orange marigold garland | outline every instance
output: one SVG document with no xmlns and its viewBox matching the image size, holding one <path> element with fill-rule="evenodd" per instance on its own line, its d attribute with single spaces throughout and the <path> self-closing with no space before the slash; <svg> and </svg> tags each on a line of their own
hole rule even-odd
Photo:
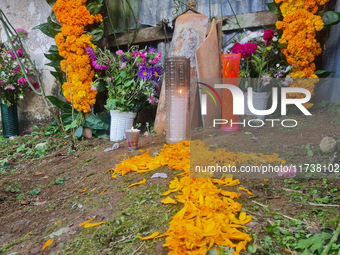
<svg viewBox="0 0 340 255">
<path fill-rule="evenodd" d="M 76 110 L 86 112 L 90 112 L 90 106 L 94 104 L 96 100 L 97 90 L 91 90 L 91 83 L 94 76 L 94 70 L 92 70 L 90 58 L 86 52 L 86 47 L 89 46 L 93 48 L 95 47 L 91 41 L 92 35 L 83 34 L 84 32 L 84 27 L 95 22 L 97 23 L 102 21 L 102 17 L 100 14 L 92 16 L 85 6 L 86 0 L 58 0 L 53 7 L 57 19 L 62 26 L 61 28 L 61 32 L 55 36 L 55 41 L 59 51 L 60 56 L 64 57 L 66 60 L 61 61 L 61 70 L 66 73 L 66 62 L 67 60 L 68 74 L 68 79 L 70 84 L 72 95 L 73 105 Z M 67 100 L 71 102 L 70 92 L 67 82 L 62 85 L 63 93 Z"/>
<path fill-rule="evenodd" d="M 280 9 L 284 18 L 283 21 L 279 21 L 276 23 L 276 27 L 283 31 L 282 37 L 280 38 L 279 43 L 287 46 L 281 49 L 281 51 L 286 57 L 289 64 L 294 67 L 294 71 L 290 74 L 292 78 L 316 78 L 311 80 L 300 80 L 295 82 L 290 85 L 292 87 L 299 87 L 308 89 L 313 97 L 314 93 L 314 88 L 318 78 L 315 72 L 316 67 L 314 63 L 315 57 L 321 54 L 322 50 L 320 44 L 316 39 L 316 32 L 322 30 L 324 26 L 322 18 L 314 13 L 318 11 L 318 6 L 324 4 L 330 0 L 275 0 L 276 3 L 280 4 Z M 287 96 L 290 98 L 304 98 L 305 94 L 292 93 Z M 310 108 L 313 104 L 307 103 L 305 107 Z"/>
</svg>

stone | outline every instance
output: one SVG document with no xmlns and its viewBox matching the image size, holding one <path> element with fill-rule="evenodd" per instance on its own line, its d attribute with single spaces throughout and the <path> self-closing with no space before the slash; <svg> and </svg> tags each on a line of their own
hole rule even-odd
<svg viewBox="0 0 340 255">
<path fill-rule="evenodd" d="M 48 149 L 47 148 L 47 143 L 40 143 L 36 145 L 35 148 L 38 149 L 38 147 L 39 147 L 44 150 Z"/>
<path fill-rule="evenodd" d="M 325 153 L 329 153 L 334 151 L 336 149 L 337 143 L 335 139 L 330 137 L 325 137 L 321 140 L 320 147 L 321 151 Z"/>
</svg>

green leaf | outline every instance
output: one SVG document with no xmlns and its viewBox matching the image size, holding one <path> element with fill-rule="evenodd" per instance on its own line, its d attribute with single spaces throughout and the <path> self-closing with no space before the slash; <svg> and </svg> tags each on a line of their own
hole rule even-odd
<svg viewBox="0 0 340 255">
<path fill-rule="evenodd" d="M 325 26 L 330 25 L 334 25 L 338 23 L 339 23 L 340 19 L 340 13 L 335 11 L 328 11 L 326 12 L 322 15 L 322 17 L 323 21 L 325 25 Z"/>
<path fill-rule="evenodd" d="M 51 103 L 59 108 L 65 113 L 72 113 L 72 107 L 67 103 L 53 96 L 47 96 L 47 97 Z"/>
<path fill-rule="evenodd" d="M 47 4 L 48 3 L 52 8 L 54 4 L 55 5 L 57 0 L 46 0 Z"/>
<path fill-rule="evenodd" d="M 60 61 L 52 61 L 52 62 L 45 64 L 48 66 L 54 67 L 55 69 L 59 68 L 58 69 L 62 68 L 60 66 Z"/>
<path fill-rule="evenodd" d="M 60 60 L 58 61 L 65 59 L 59 55 L 59 53 L 57 54 L 44 54 L 46 58 L 52 61 L 56 61 Z"/>
<path fill-rule="evenodd" d="M 307 239 L 299 240 L 295 249 L 306 249 L 312 246 L 313 246 L 313 249 L 317 247 L 321 244 L 322 246 L 326 239 L 331 237 L 332 235 L 328 233 L 322 232 L 323 233 L 316 234 L 312 236 Z"/>
<path fill-rule="evenodd" d="M 29 192 L 29 195 L 38 195 L 40 192 L 40 188 L 36 188 L 38 189 L 35 189 Z"/>
<path fill-rule="evenodd" d="M 54 38 L 54 37 L 51 32 L 50 29 L 50 27 L 48 23 L 44 23 L 42 24 L 41 24 L 32 28 L 33 30 L 36 29 L 40 30 L 43 33 L 48 36 L 52 38 Z"/>
<path fill-rule="evenodd" d="M 274 2 L 270 2 L 272 3 L 266 3 L 267 6 L 270 12 L 274 13 L 278 15 L 281 15 L 281 12 L 278 5 Z"/>
<path fill-rule="evenodd" d="M 61 87 L 66 81 L 66 79 L 63 72 L 59 69 L 55 70 L 57 71 L 50 71 L 50 72 L 58 81 Z"/>
<path fill-rule="evenodd" d="M 51 17 L 50 15 L 47 19 L 49 25 L 49 29 L 51 33 L 53 36 L 54 37 L 59 33 L 61 32 L 61 25 L 57 23 L 53 22 Z"/>
<path fill-rule="evenodd" d="M 92 132 L 93 131 L 97 129 L 98 130 L 103 129 L 105 130 L 109 128 L 109 126 L 105 117 L 99 116 L 94 115 L 93 113 L 89 113 L 89 117 L 86 119 L 85 120 L 85 126 L 91 128 Z"/>
<path fill-rule="evenodd" d="M 62 120 L 64 126 L 67 125 L 71 124 L 73 122 L 72 113 L 65 113 L 61 116 Z"/>
<path fill-rule="evenodd" d="M 97 137 L 106 137 L 107 135 L 106 134 L 106 130 L 93 130 L 93 134 Z"/>
<path fill-rule="evenodd" d="M 73 120 L 75 121 L 72 121 L 72 123 L 68 125 L 65 125 L 65 131 L 68 131 L 69 129 L 73 129 L 77 127 L 77 120 Z"/>
<path fill-rule="evenodd" d="M 103 36 L 104 34 L 104 30 L 103 26 L 101 26 L 99 27 L 88 33 L 88 34 L 93 36 L 93 38 L 91 40 L 92 43 L 94 44 L 100 40 Z"/>
<path fill-rule="evenodd" d="M 124 85 L 124 87 L 128 87 L 135 82 L 134 80 L 131 80 L 127 81 Z"/>
<path fill-rule="evenodd" d="M 83 126 L 81 125 L 79 126 L 78 127 L 75 131 L 75 136 L 76 138 L 80 138 L 82 136 L 83 130 Z"/>
<path fill-rule="evenodd" d="M 58 46 L 54 45 L 51 45 L 48 52 L 52 54 L 59 54 Z"/>
<path fill-rule="evenodd" d="M 312 157 L 314 156 L 314 154 L 312 150 L 308 150 L 307 154 Z"/>
<path fill-rule="evenodd" d="M 315 71 L 315 74 L 320 78 L 325 78 L 332 74 L 336 73 L 335 72 L 322 70 L 317 70 L 319 71 Z"/>
<path fill-rule="evenodd" d="M 98 0 L 93 2 L 92 2 L 87 5 L 86 7 L 88 11 L 89 11 L 91 15 L 95 15 L 99 14 L 101 9 L 103 0 Z"/>
</svg>

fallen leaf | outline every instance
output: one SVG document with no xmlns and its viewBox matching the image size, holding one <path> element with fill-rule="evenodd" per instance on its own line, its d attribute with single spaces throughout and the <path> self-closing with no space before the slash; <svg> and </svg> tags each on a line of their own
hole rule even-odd
<svg viewBox="0 0 340 255">
<path fill-rule="evenodd" d="M 43 179 L 48 179 L 49 177 L 48 176 L 44 176 L 44 177 L 41 178 Z"/>
<path fill-rule="evenodd" d="M 99 194 L 102 194 L 108 190 L 106 189 L 105 189 Z"/>
<path fill-rule="evenodd" d="M 177 202 L 173 199 L 169 197 L 166 198 L 161 201 L 163 204 L 177 204 Z"/>
<path fill-rule="evenodd" d="M 59 222 L 55 222 L 55 225 L 57 225 L 62 221 L 57 221 Z"/>
<path fill-rule="evenodd" d="M 38 175 L 43 175 L 43 173 L 41 172 L 37 172 L 33 175 L 40 176 Z"/>
<path fill-rule="evenodd" d="M 44 250 L 54 242 L 54 239 L 49 239 L 49 241 L 48 239 L 42 248 L 42 250 Z"/>
<path fill-rule="evenodd" d="M 96 190 L 98 188 L 93 188 L 95 189 L 89 190 L 92 192 Z"/>
<path fill-rule="evenodd" d="M 242 187 L 239 187 L 239 191 L 240 190 L 247 192 L 248 195 L 253 196 L 257 196 L 249 191 L 249 190 Z"/>
<path fill-rule="evenodd" d="M 81 227 L 94 220 L 96 219 L 94 217 L 93 219 L 86 221 L 80 224 L 79 223 L 79 227 Z"/>
<path fill-rule="evenodd" d="M 142 184 L 146 183 L 146 179 L 144 178 L 142 181 L 132 184 L 126 188 L 129 189 L 131 187 Z"/>
<path fill-rule="evenodd" d="M 98 223 L 89 223 L 85 224 L 84 228 L 89 228 L 97 226 L 104 224 L 106 223 L 104 222 L 100 222 Z"/>
<path fill-rule="evenodd" d="M 137 237 L 143 240 L 147 240 L 155 238 L 158 236 L 159 236 L 159 232 L 154 232 L 154 233 L 146 237 L 142 237 L 139 235 L 137 235 Z"/>
<path fill-rule="evenodd" d="M 81 193 L 83 193 L 87 191 L 87 189 L 85 189 L 80 192 Z"/>
</svg>

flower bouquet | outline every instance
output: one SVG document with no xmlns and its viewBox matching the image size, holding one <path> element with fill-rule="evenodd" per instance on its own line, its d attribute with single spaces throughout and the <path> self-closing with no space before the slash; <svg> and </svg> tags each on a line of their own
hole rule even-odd
<svg viewBox="0 0 340 255">
<path fill-rule="evenodd" d="M 111 54 L 109 50 L 102 50 L 98 47 L 94 49 L 90 47 L 86 48 L 91 60 L 91 64 L 96 71 L 96 81 L 92 83 L 91 90 L 97 90 L 101 80 L 105 82 L 108 93 L 107 105 L 105 105 L 106 109 L 110 111 L 111 117 L 110 141 L 118 141 L 125 138 L 125 130 L 130 129 L 137 112 L 148 102 L 152 104 L 158 103 L 158 99 L 153 94 L 160 91 L 157 83 L 162 75 L 162 69 L 157 64 L 161 58 L 162 53 L 156 53 L 156 49 L 151 47 L 139 51 L 138 46 L 132 46 L 129 51 L 125 52 L 121 50 L 116 51 L 116 55 Z"/>
<path fill-rule="evenodd" d="M 156 53 L 156 49 L 152 47 L 139 50 L 137 46 L 133 46 L 129 51 L 125 52 L 121 50 L 116 51 L 116 55 L 113 55 L 108 49 L 102 50 L 97 47 L 94 49 L 87 47 L 87 52 L 90 57 L 92 65 L 97 72 L 96 74 L 97 80 L 92 83 L 92 90 L 96 90 L 98 86 L 98 81 L 101 80 L 105 81 L 108 94 L 108 99 L 105 107 L 109 110 L 115 110 L 129 112 L 137 112 L 143 104 L 148 101 L 151 104 L 158 103 L 158 99 L 154 96 L 155 92 L 159 92 L 159 88 L 157 84 L 162 74 L 162 69 L 157 64 L 161 58 L 162 54 L 160 53 Z"/>
<path fill-rule="evenodd" d="M 267 29 L 263 32 L 254 32 L 248 31 L 244 34 L 239 35 L 240 39 L 236 38 L 234 39 L 234 43 L 228 45 L 224 51 L 241 54 L 241 64 L 239 77 L 242 79 L 240 85 L 240 87 L 245 91 L 248 87 L 252 87 L 254 92 L 264 92 L 269 91 L 269 88 L 273 86 L 289 86 L 291 79 L 288 75 L 291 68 L 280 55 L 279 43 L 274 30 Z M 285 80 L 279 79 L 287 77 Z M 250 79 L 252 78 L 258 78 L 256 79 Z"/>
<path fill-rule="evenodd" d="M 28 87 L 29 92 L 33 90 L 28 86 L 27 81 L 22 72 L 19 65 L 19 60 L 24 67 L 25 71 L 33 85 L 36 90 L 39 89 L 39 83 L 33 81 L 33 67 L 25 55 L 23 49 L 19 46 L 18 42 L 18 38 L 12 37 L 11 39 L 16 51 L 16 53 L 19 58 L 18 60 L 13 51 L 7 43 L 2 43 L 0 54 L 0 99 L 1 103 L 5 105 L 10 106 L 14 104 L 18 101 L 24 99 L 24 88 Z M 18 35 L 22 38 L 26 37 L 27 33 L 24 29 L 17 29 Z"/>
</svg>

